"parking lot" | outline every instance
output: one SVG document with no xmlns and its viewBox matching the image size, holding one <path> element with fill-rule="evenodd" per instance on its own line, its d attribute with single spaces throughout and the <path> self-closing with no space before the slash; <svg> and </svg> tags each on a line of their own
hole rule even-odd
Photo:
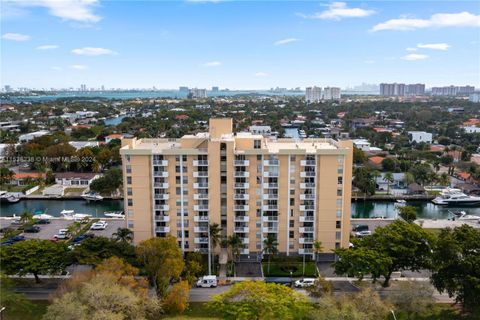
<svg viewBox="0 0 480 320">
<path fill-rule="evenodd" d="M 53 236 L 58 233 L 59 229 L 69 228 L 67 227 L 74 222 L 71 220 L 62 219 L 56 218 L 58 219 L 51 219 L 50 224 L 46 224 L 36 225 L 40 228 L 40 232 L 36 233 L 23 233 L 24 236 L 29 239 L 43 239 L 45 240 L 52 239 Z M 118 228 L 125 228 L 125 220 L 119 219 L 105 219 L 108 224 L 105 230 L 90 230 L 87 232 L 94 234 L 96 236 L 111 237 L 116 232 Z M 13 220 L 12 220 L 0 219 L 0 228 L 10 227 Z M 14 225 L 11 227 L 19 227 Z"/>
</svg>

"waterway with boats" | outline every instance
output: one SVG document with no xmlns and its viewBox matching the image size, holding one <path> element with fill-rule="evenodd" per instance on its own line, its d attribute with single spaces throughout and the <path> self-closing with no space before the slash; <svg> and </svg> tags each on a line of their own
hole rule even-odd
<svg viewBox="0 0 480 320">
<path fill-rule="evenodd" d="M 123 211 L 123 200 L 86 201 L 83 199 L 23 199 L 16 203 L 0 202 L 0 216 L 4 217 L 7 216 L 19 215 L 22 211 L 26 210 L 30 212 L 42 212 L 54 216 L 60 216 L 61 210 L 73 210 L 78 213 L 90 214 L 94 217 L 103 217 L 105 212 L 119 211 Z M 351 211 L 352 218 L 395 218 L 397 214 L 397 208 L 399 203 L 392 201 L 370 201 L 356 201 L 352 202 Z M 466 207 L 444 206 L 436 205 L 430 201 L 420 200 L 408 201 L 405 204 L 415 206 L 417 209 L 418 217 L 425 219 L 447 219 L 451 217 L 451 212 L 465 211 L 467 214 L 472 215 L 480 216 L 480 207 Z"/>
</svg>

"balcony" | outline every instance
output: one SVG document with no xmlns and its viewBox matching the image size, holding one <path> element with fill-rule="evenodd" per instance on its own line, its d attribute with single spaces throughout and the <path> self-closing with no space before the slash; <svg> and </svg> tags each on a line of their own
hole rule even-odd
<svg viewBox="0 0 480 320">
<path fill-rule="evenodd" d="M 300 227 L 299 230 L 300 233 L 310 233 L 314 232 L 314 227 Z"/>
<path fill-rule="evenodd" d="M 249 211 L 249 205 L 235 205 L 234 207 L 234 211 Z"/>
<path fill-rule="evenodd" d="M 207 254 L 208 252 L 208 248 L 195 248 L 194 251 L 197 252 L 204 254 Z"/>
<path fill-rule="evenodd" d="M 278 183 L 265 183 L 264 182 L 263 187 L 266 189 L 278 189 Z"/>
<path fill-rule="evenodd" d="M 242 244 L 249 244 L 249 238 L 241 238 Z"/>
<path fill-rule="evenodd" d="M 313 205 L 300 205 L 300 211 L 305 211 L 314 210 L 315 208 L 315 206 Z"/>
<path fill-rule="evenodd" d="M 154 188 L 158 188 L 165 189 L 169 188 L 169 183 L 154 183 Z"/>
<path fill-rule="evenodd" d="M 313 217 L 315 216 L 300 216 L 299 219 L 300 222 L 313 222 L 315 218 Z"/>
<path fill-rule="evenodd" d="M 263 216 L 262 219 L 263 222 L 278 222 L 278 216 Z"/>
<path fill-rule="evenodd" d="M 155 232 L 163 233 L 167 233 L 170 232 L 170 227 L 166 226 L 162 227 L 155 227 Z"/>
<path fill-rule="evenodd" d="M 278 177 L 279 175 L 279 173 L 277 172 L 264 172 L 263 176 L 268 178 L 269 177 Z"/>
<path fill-rule="evenodd" d="M 240 254 L 244 254 L 245 255 L 249 254 L 249 249 L 241 249 L 240 252 Z"/>
<path fill-rule="evenodd" d="M 193 207 L 194 211 L 207 211 L 209 210 L 209 206 L 207 205 L 194 205 Z"/>
<path fill-rule="evenodd" d="M 249 200 L 249 194 L 234 194 L 234 200 Z"/>
<path fill-rule="evenodd" d="M 266 200 L 277 200 L 278 198 L 278 194 L 263 194 L 263 199 Z"/>
<path fill-rule="evenodd" d="M 194 222 L 209 222 L 209 217 L 207 216 L 194 216 Z"/>
<path fill-rule="evenodd" d="M 206 171 L 197 171 L 193 172 L 193 177 L 197 178 L 200 177 L 208 177 L 208 172 Z"/>
<path fill-rule="evenodd" d="M 194 227 L 194 232 L 197 233 L 207 233 L 208 231 L 208 227 L 206 226 L 202 226 L 204 227 Z"/>
<path fill-rule="evenodd" d="M 156 210 L 164 211 L 168 211 L 169 209 L 169 205 L 155 205 L 154 208 Z"/>
<path fill-rule="evenodd" d="M 154 171 L 154 177 L 161 177 L 165 178 L 169 176 L 168 172 L 162 171 Z"/>
<path fill-rule="evenodd" d="M 315 188 L 315 183 L 300 183 L 300 189 L 310 189 Z"/>
<path fill-rule="evenodd" d="M 262 208 L 265 212 L 266 211 L 278 210 L 278 205 L 263 205 Z"/>
<path fill-rule="evenodd" d="M 316 161 L 314 160 L 301 160 L 300 163 L 301 166 L 316 166 Z"/>
<path fill-rule="evenodd" d="M 168 160 L 153 160 L 153 165 L 160 166 L 168 166 Z"/>
<path fill-rule="evenodd" d="M 300 200 L 314 200 L 316 196 L 314 195 L 316 194 L 300 194 Z"/>
<path fill-rule="evenodd" d="M 302 178 L 309 177 L 315 177 L 316 175 L 317 174 L 313 171 L 302 171 L 301 173 L 300 171 L 300 175 Z"/>
<path fill-rule="evenodd" d="M 248 189 L 249 187 L 249 183 L 235 183 L 234 186 L 235 189 Z"/>
<path fill-rule="evenodd" d="M 194 194 L 194 200 L 204 200 L 209 199 L 209 195 L 206 193 L 197 193 L 199 194 Z"/>
<path fill-rule="evenodd" d="M 249 172 L 243 171 L 235 171 L 234 176 L 235 177 L 247 177 L 248 179 L 249 175 Z"/>
<path fill-rule="evenodd" d="M 169 222 L 170 220 L 170 216 L 166 216 L 164 215 L 165 216 L 160 215 L 156 215 L 155 217 L 155 221 L 162 222 Z"/>
<path fill-rule="evenodd" d="M 303 255 L 304 254 L 313 254 L 313 249 L 311 248 L 303 248 L 299 249 L 299 254 Z"/>
<path fill-rule="evenodd" d="M 193 160 L 193 166 L 208 166 L 209 164 L 208 160 Z"/>
<path fill-rule="evenodd" d="M 194 243 L 197 244 L 208 244 L 208 237 L 202 237 L 198 238 L 194 238 Z"/>
<path fill-rule="evenodd" d="M 235 216 L 234 219 L 235 222 L 249 222 L 249 216 Z"/>
<path fill-rule="evenodd" d="M 169 198 L 169 194 L 154 194 L 154 199 L 164 200 L 168 200 Z"/>
<path fill-rule="evenodd" d="M 299 243 L 302 244 L 313 244 L 314 240 L 313 238 L 305 238 L 301 237 L 300 239 L 299 237 Z"/>
<path fill-rule="evenodd" d="M 194 183 L 193 186 L 194 189 L 208 189 L 209 187 L 208 183 Z"/>
<path fill-rule="evenodd" d="M 263 233 L 278 233 L 278 228 L 276 227 L 263 227 L 262 229 Z"/>
<path fill-rule="evenodd" d="M 235 233 L 249 233 L 249 227 L 235 227 L 234 230 Z"/>
<path fill-rule="evenodd" d="M 234 166 L 249 166 L 249 160 L 235 160 L 234 162 Z"/>
<path fill-rule="evenodd" d="M 264 166 L 278 166 L 279 164 L 279 160 L 264 160 Z"/>
</svg>

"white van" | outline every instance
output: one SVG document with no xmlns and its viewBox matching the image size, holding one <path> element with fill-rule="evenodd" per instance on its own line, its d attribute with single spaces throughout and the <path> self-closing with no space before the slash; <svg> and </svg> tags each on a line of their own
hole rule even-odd
<svg viewBox="0 0 480 320">
<path fill-rule="evenodd" d="M 295 281 L 295 287 L 299 288 L 303 288 L 312 286 L 315 284 L 316 280 L 315 278 L 306 278 L 299 280 Z"/>
<path fill-rule="evenodd" d="M 196 286 L 198 287 L 207 288 L 217 287 L 217 276 L 213 275 L 207 275 L 209 276 L 204 276 L 198 279 Z"/>
</svg>

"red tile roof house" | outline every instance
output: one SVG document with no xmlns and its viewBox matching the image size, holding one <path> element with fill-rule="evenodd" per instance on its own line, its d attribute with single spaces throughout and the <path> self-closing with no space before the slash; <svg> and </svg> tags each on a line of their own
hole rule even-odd
<svg viewBox="0 0 480 320">
<path fill-rule="evenodd" d="M 184 114 L 180 115 L 176 115 L 175 118 L 176 120 L 180 120 L 180 121 L 189 119 L 189 116 Z"/>
<path fill-rule="evenodd" d="M 101 174 L 97 173 L 88 173 L 66 172 L 61 172 L 55 174 L 55 183 L 59 185 L 66 186 L 88 187 L 92 181 L 102 176 Z"/>
<path fill-rule="evenodd" d="M 383 157 L 377 156 L 373 156 L 368 159 L 369 164 L 372 166 L 377 167 L 375 168 L 380 168 L 382 163 L 384 159 Z"/>
<path fill-rule="evenodd" d="M 26 180 L 28 179 L 32 180 L 43 179 L 46 177 L 46 173 L 32 172 L 30 173 L 17 173 L 14 175 L 14 179 L 9 183 L 13 185 L 22 186 L 27 185 Z"/>
<path fill-rule="evenodd" d="M 116 139 L 121 139 L 125 136 L 122 134 L 111 134 L 105 137 L 105 143 L 107 143 L 107 144 L 113 140 Z"/>
<path fill-rule="evenodd" d="M 457 176 L 460 180 L 467 181 L 471 181 L 472 179 L 471 174 L 466 172 L 459 172 L 458 174 L 457 172 Z"/>
</svg>

